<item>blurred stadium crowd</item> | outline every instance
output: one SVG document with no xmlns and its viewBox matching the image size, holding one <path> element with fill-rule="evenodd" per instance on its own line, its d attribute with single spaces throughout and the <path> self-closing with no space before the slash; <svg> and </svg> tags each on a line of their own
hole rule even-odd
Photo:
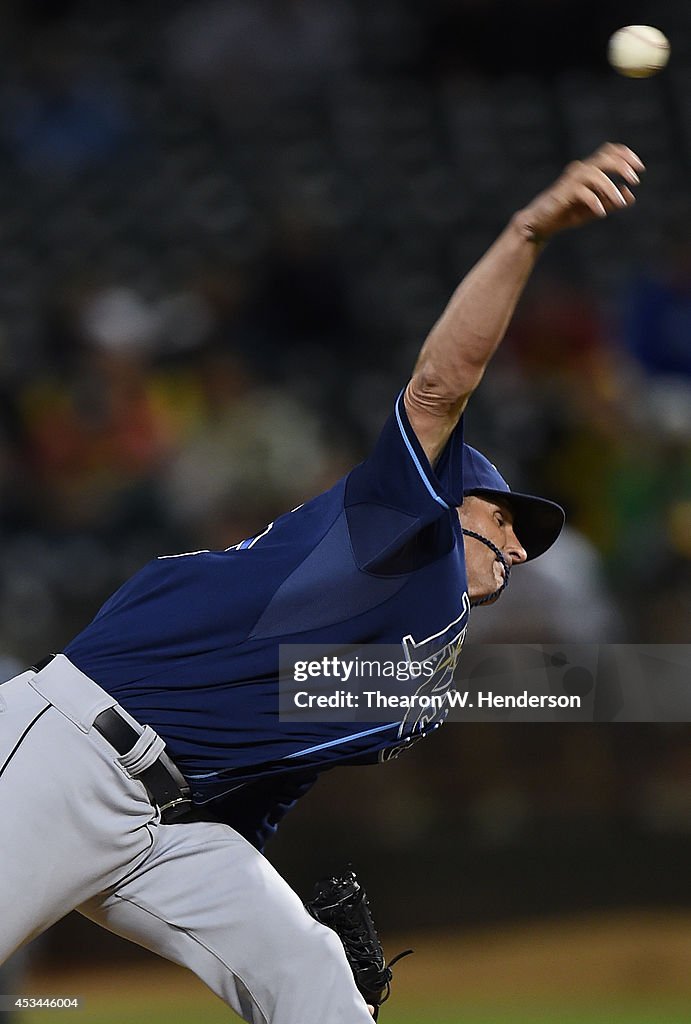
<svg viewBox="0 0 691 1024">
<path fill-rule="evenodd" d="M 366 452 L 411 368 L 418 347 L 458 281 L 514 211 L 571 160 L 610 138 L 630 144 L 649 165 L 638 205 L 629 215 L 554 242 L 468 415 L 467 439 L 489 453 L 516 488 L 529 487 L 565 503 L 571 525 L 561 544 L 477 622 L 477 638 L 491 640 L 688 642 L 691 595 L 691 120 L 691 10 L 685 1 L 662 3 L 658 22 L 672 40 L 673 64 L 662 77 L 641 83 L 620 79 L 604 67 L 604 42 L 618 23 L 616 3 L 561 3 L 561 67 L 545 41 L 555 28 L 548 3 L 433 0 L 228 0 L 32 3 L 6 3 L 0 12 L 0 526 L 0 646 L 23 663 L 63 644 L 125 577 L 158 552 L 228 547 L 335 480 Z M 639 808 L 666 806 L 668 828 L 690 830 L 688 733 L 673 730 L 649 744 L 648 774 L 638 780 Z M 636 744 L 616 747 L 584 728 L 590 755 L 570 739 L 559 755 L 573 767 L 574 801 L 613 809 L 625 788 Z M 551 799 L 504 777 L 463 804 L 479 836 L 498 822 L 526 823 Z M 536 748 L 536 732 L 478 731 L 459 757 L 497 765 Z M 579 775 L 584 755 L 603 770 Z M 435 820 L 432 801 L 418 828 Z"/>
</svg>

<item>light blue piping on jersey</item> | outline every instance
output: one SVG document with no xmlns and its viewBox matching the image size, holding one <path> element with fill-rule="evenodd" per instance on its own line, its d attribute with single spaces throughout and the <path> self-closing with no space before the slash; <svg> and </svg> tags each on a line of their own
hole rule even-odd
<svg viewBox="0 0 691 1024">
<path fill-rule="evenodd" d="M 281 760 L 293 759 L 359 738 L 367 736 L 396 727 L 400 727 L 400 723 L 394 722 L 365 731 L 327 742 L 286 755 Z M 223 771 L 216 771 L 203 774 L 194 774 L 188 773 L 187 777 L 191 779 L 199 780 L 223 775 Z"/>
<path fill-rule="evenodd" d="M 424 470 L 406 434 L 399 412 L 399 403 L 404 395 L 402 390 L 395 404 L 395 411 L 397 422 L 405 444 L 426 488 L 433 499 L 446 509 L 450 509 L 450 506 L 437 494 L 426 475 Z"/>
<path fill-rule="evenodd" d="M 399 722 L 394 722 L 368 730 L 330 741 L 286 755 L 282 760 L 293 759 L 337 745 L 345 743 L 351 740 L 375 734 L 388 729 L 401 727 Z"/>
</svg>

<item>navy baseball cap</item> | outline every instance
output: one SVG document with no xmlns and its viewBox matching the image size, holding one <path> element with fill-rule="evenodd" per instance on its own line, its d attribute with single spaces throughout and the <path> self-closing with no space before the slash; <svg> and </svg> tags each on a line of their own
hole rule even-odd
<svg viewBox="0 0 691 1024">
<path fill-rule="evenodd" d="M 463 452 L 463 495 L 473 495 L 505 503 L 512 511 L 514 519 L 514 530 L 529 559 L 535 558 L 542 554 L 557 540 L 565 521 L 565 512 L 561 506 L 547 499 L 512 491 L 494 465 L 480 452 L 464 443 Z"/>
</svg>

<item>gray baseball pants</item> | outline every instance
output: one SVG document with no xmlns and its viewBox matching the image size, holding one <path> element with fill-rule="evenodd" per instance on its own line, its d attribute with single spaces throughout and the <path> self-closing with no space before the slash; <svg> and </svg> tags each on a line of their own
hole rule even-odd
<svg viewBox="0 0 691 1024">
<path fill-rule="evenodd" d="M 192 970 L 248 1023 L 265 1024 L 371 1024 L 370 1014 L 357 990 L 338 937 L 307 914 L 299 898 L 262 855 L 228 825 L 200 822 L 164 824 L 135 773 L 149 766 L 140 749 L 121 757 L 92 726 L 97 715 L 117 702 L 60 654 L 41 672 L 26 671 L 0 686 L 0 961 L 75 908 L 101 926 Z M 142 734 L 142 728 L 118 706 L 120 713 Z"/>
</svg>

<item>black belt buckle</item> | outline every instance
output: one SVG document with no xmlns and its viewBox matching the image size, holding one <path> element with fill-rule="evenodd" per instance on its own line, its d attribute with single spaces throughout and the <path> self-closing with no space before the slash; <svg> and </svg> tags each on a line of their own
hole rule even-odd
<svg viewBox="0 0 691 1024">
<path fill-rule="evenodd" d="M 164 750 L 152 765 L 135 777 L 142 782 L 152 803 L 159 809 L 162 823 L 169 824 L 180 820 L 191 812 L 192 804 L 190 789 L 180 771 Z M 100 713 L 93 722 L 94 727 L 114 748 L 121 755 L 126 755 L 134 746 L 141 735 L 112 707 Z"/>
<path fill-rule="evenodd" d="M 181 796 L 162 806 L 157 805 L 161 816 L 161 822 L 164 824 L 171 824 L 189 817 L 192 809 L 192 802 L 190 798 Z"/>
<path fill-rule="evenodd" d="M 160 753 L 158 760 L 152 767 L 156 767 L 160 764 L 161 768 L 167 772 L 172 782 L 177 788 L 177 794 L 167 801 L 157 801 L 163 824 L 170 824 L 189 816 L 192 810 L 191 790 L 184 777 L 165 750 Z"/>
</svg>

